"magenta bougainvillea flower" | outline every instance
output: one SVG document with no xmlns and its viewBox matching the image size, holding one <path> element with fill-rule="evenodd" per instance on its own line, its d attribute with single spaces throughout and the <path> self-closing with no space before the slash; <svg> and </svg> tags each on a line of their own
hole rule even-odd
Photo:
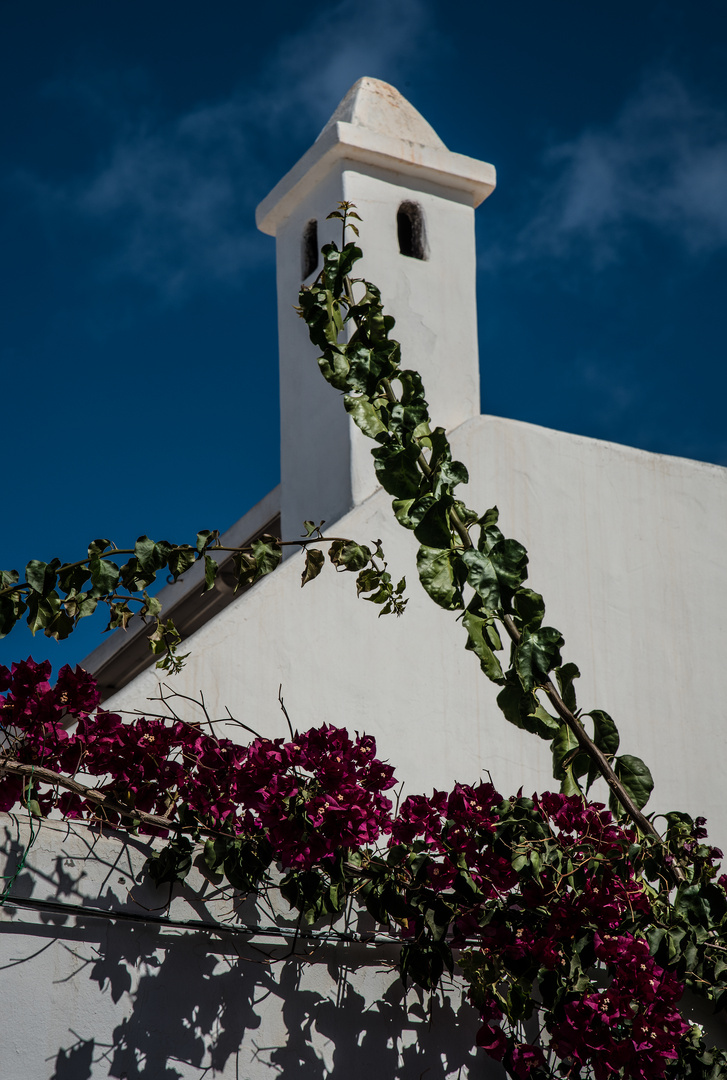
<svg viewBox="0 0 727 1080">
<path fill-rule="evenodd" d="M 62 786 L 8 773 L 0 776 L 0 811 L 24 806 L 32 811 L 159 835 L 177 831 L 243 844 L 258 852 L 262 842 L 288 877 L 288 898 L 299 896 L 297 874 L 329 890 L 319 911 L 341 911 L 339 887 L 360 893 L 377 919 L 397 929 L 408 950 L 419 951 L 421 985 L 435 985 L 443 966 L 441 949 L 463 948 L 462 966 L 470 982 L 470 997 L 482 1016 L 476 1044 L 518 1080 L 551 1075 L 557 1061 L 561 1076 L 667 1080 L 694 1031 L 678 1011 L 684 983 L 653 956 L 644 934 L 652 922 L 652 899 L 634 855 L 641 851 L 637 832 L 596 802 L 556 793 L 504 800 L 491 783 L 456 784 L 452 790 L 407 797 L 396 812 L 387 793 L 397 784 L 392 766 L 378 758 L 374 738 L 324 724 L 286 739 L 256 737 L 247 747 L 180 720 L 121 716 L 98 709 L 99 695 L 89 674 L 65 666 L 52 686 L 50 664 L 27 660 L 0 670 L 0 714 L 4 758 L 85 780 L 114 800 L 116 812 Z M 708 869 L 721 853 L 700 843 L 706 832 L 699 818 L 681 840 Z M 540 1011 L 540 1038 L 528 1041 L 522 1019 Z M 727 912 L 727 874 L 710 886 Z M 143 814 L 166 817 L 169 829 L 144 821 Z M 545 1004 L 542 988 L 559 987 Z"/>
</svg>

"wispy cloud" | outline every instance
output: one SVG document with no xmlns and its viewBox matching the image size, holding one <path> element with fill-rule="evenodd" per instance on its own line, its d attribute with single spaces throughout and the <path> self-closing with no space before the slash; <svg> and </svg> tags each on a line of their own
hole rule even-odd
<svg viewBox="0 0 727 1080">
<path fill-rule="evenodd" d="M 318 13 L 303 33 L 283 39 L 271 64 L 264 93 L 267 104 L 287 117 L 296 116 L 303 122 L 314 120 L 320 127 L 324 124 L 340 99 L 357 78 L 366 75 L 390 81 L 402 79 L 407 72 L 423 64 L 434 47 L 434 36 L 429 3 L 425 0 L 376 0 L 363 6 L 356 0 L 342 0 L 337 4 Z"/>
<path fill-rule="evenodd" d="M 542 256 L 567 257 L 577 250 L 599 267 L 624 257 L 635 226 L 646 225 L 676 239 L 690 254 L 705 255 L 727 245 L 727 114 L 698 99 L 676 76 L 662 72 L 646 80 L 609 126 L 586 129 L 573 139 L 549 147 L 538 183 L 543 192 L 533 217 L 521 229 L 511 254 L 518 261 Z"/>
<path fill-rule="evenodd" d="M 105 274 L 131 276 L 152 285 L 169 300 L 181 297 L 194 287 L 239 282 L 241 274 L 258 266 L 266 242 L 254 231 L 253 206 L 313 139 L 347 89 L 362 74 L 394 80 L 420 59 L 430 31 L 426 0 L 374 0 L 363 8 L 353 0 L 343 0 L 312 19 L 303 32 L 283 38 L 272 53 L 257 84 L 241 86 L 226 100 L 205 104 L 176 117 L 160 117 L 140 108 L 120 121 L 117 104 L 108 110 L 112 136 L 97 170 L 71 183 L 55 184 L 40 177 L 24 178 L 36 197 L 54 210 L 80 216 L 108 235 Z M 74 94 L 99 109 L 98 93 L 75 86 Z"/>
</svg>

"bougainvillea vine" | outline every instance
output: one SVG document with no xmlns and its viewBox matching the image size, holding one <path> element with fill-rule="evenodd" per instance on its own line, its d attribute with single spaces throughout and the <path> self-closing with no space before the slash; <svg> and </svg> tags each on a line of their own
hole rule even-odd
<svg viewBox="0 0 727 1080">
<path fill-rule="evenodd" d="M 685 883 L 674 893 L 663 871 L 662 848 L 600 804 L 562 793 L 503 798 L 489 781 L 455 785 L 451 791 L 409 796 L 395 809 L 390 795 L 397 781 L 392 766 L 378 758 L 374 738 L 324 724 L 286 739 L 256 737 L 246 746 L 182 720 L 138 717 L 131 720 L 98 709 L 98 693 L 88 673 L 64 667 L 52 687 L 50 664 L 28 660 L 0 670 L 1 712 L 5 742 L 0 757 L 0 806 L 5 812 L 22 808 L 38 820 L 52 814 L 107 829 L 124 829 L 167 838 L 150 857 L 147 870 L 158 883 L 184 880 L 194 860 L 214 879 L 253 896 L 279 889 L 304 924 L 331 923 L 359 908 L 401 941 L 399 967 L 402 978 L 432 991 L 457 968 L 482 1019 L 476 1043 L 513 1077 L 592 1077 L 596 1080 L 727 1076 L 727 1054 L 706 1045 L 699 1026 L 687 1022 L 678 1006 L 686 987 L 703 995 L 717 1010 L 727 1005 L 727 965 L 719 961 L 727 927 L 727 874 L 717 878 L 720 852 L 704 843 L 704 822 L 672 814 L 664 839 L 669 858 L 680 864 Z"/>
</svg>

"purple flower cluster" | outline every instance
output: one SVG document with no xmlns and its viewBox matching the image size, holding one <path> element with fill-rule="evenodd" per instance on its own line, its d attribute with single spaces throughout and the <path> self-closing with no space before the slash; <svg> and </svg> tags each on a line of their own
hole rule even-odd
<svg viewBox="0 0 727 1080">
<path fill-rule="evenodd" d="M 290 741 L 257 739 L 247 749 L 244 767 L 238 773 L 235 784 L 235 796 L 239 803 L 254 814 L 256 823 L 265 829 L 278 859 L 284 866 L 308 869 L 333 856 L 337 851 L 368 846 L 390 830 L 392 802 L 382 794 L 396 783 L 392 767 L 377 759 L 375 739 L 366 735 L 351 739 L 346 730 L 325 725 L 297 735 Z"/>
<path fill-rule="evenodd" d="M 115 714 L 102 711 L 89 715 L 99 702 L 93 679 L 80 669 L 62 668 L 55 687 L 49 686 L 50 664 L 27 661 L 0 670 L 0 689 L 8 691 L 2 702 L 2 721 L 16 760 L 66 774 L 102 777 L 106 781 L 95 788 L 130 809 L 173 818 L 176 806 L 185 806 L 201 826 L 241 834 L 265 831 L 282 865 L 309 868 L 340 850 L 372 844 L 391 827 L 391 802 L 383 793 L 395 784 L 393 768 L 376 758 L 376 743 L 369 735 L 351 739 L 345 730 L 324 726 L 296 736 L 291 742 L 259 738 L 246 747 L 204 732 L 198 725 L 139 717 L 127 722 Z M 55 808 L 68 818 L 98 818 L 98 805 L 80 795 L 36 784 L 33 795 L 45 815 Z M 0 788 L 0 809 L 8 811 L 23 799 L 23 779 L 6 775 Z M 118 824 L 118 815 L 104 809 L 104 820 Z M 141 831 L 154 833 L 160 830 L 141 824 Z"/>
<path fill-rule="evenodd" d="M 482 893 L 488 899 L 512 887 L 518 879 L 505 852 L 498 852 L 493 845 L 498 820 L 497 809 L 503 798 L 489 782 L 475 786 L 456 784 L 451 792 L 435 791 L 431 797 L 411 796 L 404 801 L 392 826 L 391 843 L 409 844 L 418 839 L 425 842 L 432 858 L 427 868 L 429 883 L 437 892 L 451 888 L 458 874 L 465 869 Z"/>
<path fill-rule="evenodd" d="M 577 928 L 595 926 L 604 931 L 615 929 L 630 915 L 649 912 L 649 904 L 642 885 L 636 880 L 632 864 L 625 856 L 628 846 L 636 841 L 636 834 L 632 828 L 617 823 L 608 810 L 598 803 L 584 803 L 580 797 L 546 793 L 535 799 L 536 805 L 574 866 L 591 867 L 579 879 L 579 887 L 563 887 L 563 883 L 556 883 L 553 874 L 547 875 L 540 885 L 525 891 L 532 906 L 548 898 L 550 915 L 547 926 L 548 935 L 555 940 Z"/>
<path fill-rule="evenodd" d="M 618 1076 L 649 1080 L 664 1077 L 668 1066 L 678 1059 L 680 1039 L 690 1029 L 676 1007 L 684 989 L 674 975 L 659 967 L 650 956 L 647 942 L 629 935 L 604 935 L 594 934 L 595 954 L 612 977 L 610 987 L 573 998 L 564 1005 L 564 1018 L 551 1027 L 552 1044 L 559 1056 L 592 1067 L 596 1080 L 606 1080 Z"/>
<path fill-rule="evenodd" d="M 676 1008 L 684 987 L 650 957 L 648 942 L 631 934 L 612 933 L 650 910 L 643 886 L 636 879 L 626 851 L 636 837 L 599 804 L 585 804 L 580 798 L 548 793 L 534 800 L 534 805 L 558 847 L 559 857 L 511 893 L 496 915 L 481 931 L 481 955 L 491 969 L 509 971 L 513 977 L 545 970 L 564 975 L 572 962 L 574 941 L 588 941 L 607 988 L 593 986 L 580 993 L 570 992 L 560 1007 L 546 1017 L 551 1049 L 568 1067 L 590 1066 L 597 1080 L 618 1076 L 644 1080 L 659 1080 L 678 1055 L 680 1041 L 689 1028 Z M 493 994 L 484 1006 L 477 1043 L 518 1077 L 525 1078 L 544 1062 L 541 1048 L 517 1041 L 503 1026 L 503 1014 Z"/>
<path fill-rule="evenodd" d="M 30 659 L 12 664 L 12 669 L 0 665 L 0 693 L 7 692 L 0 700 L 0 736 L 4 753 L 26 764 L 33 764 L 54 770 L 68 767 L 62 760 L 71 740 L 67 730 L 69 724 L 88 715 L 98 706 L 99 696 L 94 680 L 88 673 L 79 668 L 74 671 L 68 666 L 62 667 L 54 687 L 50 686 L 51 665 L 49 661 L 38 664 Z M 8 811 L 22 799 L 24 782 L 20 777 L 6 775 L 0 787 L 0 811 Z M 50 794 L 36 796 L 44 813 L 52 806 Z"/>
</svg>

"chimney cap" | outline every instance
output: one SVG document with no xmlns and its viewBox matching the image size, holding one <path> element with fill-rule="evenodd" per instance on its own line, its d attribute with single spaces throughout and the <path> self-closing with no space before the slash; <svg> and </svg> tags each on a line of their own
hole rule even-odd
<svg viewBox="0 0 727 1080">
<path fill-rule="evenodd" d="M 493 165 L 449 151 L 433 129 L 411 104 L 393 87 L 379 80 L 365 77 L 356 82 L 342 100 L 312 146 L 257 207 L 256 224 L 261 231 L 274 236 L 280 226 L 338 162 L 343 161 L 381 168 L 446 189 L 476 208 L 494 189 L 496 180 Z"/>
<path fill-rule="evenodd" d="M 338 122 L 345 123 L 420 146 L 443 150 L 447 149 L 444 143 L 426 120 L 403 96 L 396 88 L 380 80 L 369 77 L 362 77 L 349 90 L 341 101 L 318 137 L 319 139 Z"/>
</svg>

